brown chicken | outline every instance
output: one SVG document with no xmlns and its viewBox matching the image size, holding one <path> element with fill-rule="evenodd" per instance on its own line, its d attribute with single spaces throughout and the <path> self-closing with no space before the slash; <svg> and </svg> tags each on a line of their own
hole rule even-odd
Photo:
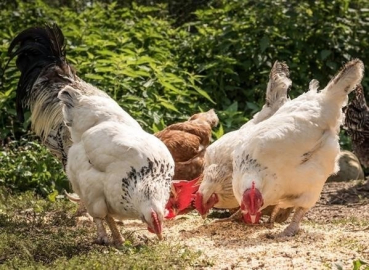
<svg viewBox="0 0 369 270">
<path fill-rule="evenodd" d="M 172 155 L 175 162 L 175 173 L 173 179 L 170 198 L 166 206 L 167 211 L 166 218 L 173 218 L 178 215 L 187 213 L 193 209 L 194 194 L 197 192 L 201 180 L 199 177 L 202 173 L 204 165 L 204 156 L 206 148 L 210 143 L 212 128 L 218 124 L 219 120 L 213 109 L 206 112 L 196 114 L 190 117 L 187 121 L 174 124 L 155 134 L 167 147 Z"/>
<path fill-rule="evenodd" d="M 219 120 L 213 109 L 206 112 L 196 114 L 190 117 L 187 121 L 170 125 L 163 130 L 155 134 L 167 147 L 172 155 L 175 162 L 175 174 L 173 178 L 175 180 L 191 180 L 197 177 L 202 173 L 203 167 L 205 149 L 210 143 L 212 128 L 218 124 Z"/>
<path fill-rule="evenodd" d="M 345 115 L 344 128 L 346 130 L 352 141 L 352 145 L 353 151 L 356 155 L 361 163 L 364 167 L 369 168 L 369 107 L 367 106 L 362 86 L 358 85 L 354 91 L 355 95 L 353 99 L 349 102 L 348 106 L 344 109 Z"/>
</svg>

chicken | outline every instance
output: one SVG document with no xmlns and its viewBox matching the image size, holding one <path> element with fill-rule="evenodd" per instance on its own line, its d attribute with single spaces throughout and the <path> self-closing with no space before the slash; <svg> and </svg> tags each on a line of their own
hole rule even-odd
<svg viewBox="0 0 369 270">
<path fill-rule="evenodd" d="M 197 177 L 202 173 L 203 167 L 203 162 L 204 150 L 210 143 L 212 128 L 218 124 L 219 120 L 213 109 L 209 110 L 210 111 L 195 114 L 188 119 L 187 121 L 170 125 L 160 132 L 155 133 L 155 136 L 162 140 L 169 150 L 172 155 L 176 165 L 175 171 L 174 180 L 191 180 Z"/>
<path fill-rule="evenodd" d="M 174 161 L 166 146 L 154 136 L 145 132 L 139 125 L 133 125 L 134 121 L 111 97 L 99 95 L 86 95 L 78 89 L 82 86 L 78 83 L 63 88 L 58 95 L 64 106 L 63 110 L 64 120 L 70 131 L 73 143 L 69 151 L 66 172 L 74 190 L 85 204 L 88 213 L 92 216 L 97 228 L 98 233 L 97 242 L 103 244 L 109 243 L 103 223 L 104 218 L 110 228 L 115 245 L 121 245 L 124 240 L 118 229 L 114 219 L 140 219 L 148 225 L 148 230 L 158 235 L 159 239 L 162 239 L 162 226 L 166 202 L 168 201 L 171 181 L 174 173 Z"/>
<path fill-rule="evenodd" d="M 66 59 L 66 54 L 63 34 L 57 24 L 51 26 L 39 27 L 32 27 L 23 31 L 14 38 L 9 47 L 8 52 L 10 60 L 17 57 L 16 64 L 21 73 L 16 92 L 16 108 L 18 117 L 20 121 L 24 121 L 24 109 L 28 107 L 31 111 L 31 116 L 32 130 L 41 138 L 41 142 L 50 150 L 52 154 L 62 162 L 64 170 L 66 166 L 68 151 L 72 144 L 70 132 L 63 121 L 62 107 L 57 96 L 60 90 L 69 85 L 78 83 L 80 91 L 87 95 L 94 95 L 104 97 L 109 96 L 90 84 L 86 83 L 77 76 L 73 67 L 69 65 Z M 131 118 L 127 118 L 131 125 L 140 128 L 139 124 Z M 82 201 L 76 215 L 85 212 Z"/>
<path fill-rule="evenodd" d="M 358 85 L 354 91 L 355 95 L 346 108 L 344 108 L 345 115 L 344 128 L 347 132 L 351 139 L 352 143 L 353 151 L 356 155 L 361 163 L 364 167 L 369 168 L 369 107 L 367 106 L 362 86 Z"/>
<path fill-rule="evenodd" d="M 233 154 L 233 178 L 232 182 L 234 194 L 241 208 L 245 220 L 256 222 L 263 209 L 270 205 L 276 205 L 270 219 L 272 224 L 276 211 L 280 208 L 296 207 L 291 223 L 277 236 L 292 236 L 298 232 L 301 220 L 305 214 L 318 200 L 324 184 L 329 175 L 338 171 L 339 139 L 338 134 L 342 118 L 342 107 L 347 101 L 348 95 L 362 80 L 364 69 L 364 64 L 360 60 L 356 59 L 347 63 L 343 68 L 328 84 L 322 91 L 318 92 L 313 89 L 286 103 L 271 117 L 255 126 L 251 131 L 241 132 L 242 139 Z"/>
<path fill-rule="evenodd" d="M 55 156 L 60 160 L 65 168 L 67 163 L 67 155 L 72 143 L 71 135 L 63 120 L 62 107 L 57 96 L 60 90 L 68 85 L 79 84 L 78 89 L 85 95 L 92 95 L 105 97 L 109 96 L 90 84 L 85 82 L 77 76 L 75 70 L 67 63 L 64 39 L 63 34 L 58 26 L 55 24 L 51 26 L 29 28 L 18 34 L 10 44 L 8 52 L 10 59 L 17 58 L 16 62 L 17 66 L 21 73 L 16 93 L 16 106 L 18 117 L 22 122 L 24 119 L 24 109 L 29 108 L 31 111 L 31 121 L 33 131 L 40 137 L 42 142 L 51 152 Z M 84 212 L 83 202 L 74 196 L 67 195 L 72 201 L 79 202 L 80 206 L 76 215 L 78 215 Z M 131 125 L 140 128 L 139 124 L 131 118 L 126 118 L 131 120 Z M 209 134 L 205 134 L 203 138 L 198 140 L 205 144 Z M 185 166 L 187 161 L 178 166 L 182 171 Z M 199 118 L 198 122 L 202 119 L 195 114 L 191 119 Z M 193 163 L 198 163 L 196 157 L 194 157 Z"/>
<path fill-rule="evenodd" d="M 233 159 L 232 153 L 238 143 L 240 136 L 240 129 L 244 132 L 249 132 L 259 123 L 267 119 L 277 111 L 284 103 L 288 101 L 287 92 L 292 83 L 289 77 L 289 72 L 288 67 L 285 63 L 276 61 L 273 66 L 269 76 L 269 80 L 266 92 L 266 102 L 261 111 L 254 115 L 253 119 L 249 121 L 238 130 L 227 133 L 207 148 L 205 155 L 205 167 L 201 184 L 199 190 L 196 195 L 196 199 L 195 204 L 196 208 L 202 216 L 205 216 L 212 207 L 227 209 L 238 208 L 239 204 L 234 196 L 232 187 Z M 288 218 L 289 212 L 285 218 Z"/>
<path fill-rule="evenodd" d="M 187 213 L 193 209 L 194 195 L 198 189 L 199 185 L 198 181 L 199 177 L 203 170 L 204 156 L 205 151 L 210 142 L 212 132 L 212 128 L 218 124 L 219 120 L 213 109 L 209 110 L 210 111 L 194 114 L 187 121 L 170 125 L 163 130 L 154 134 L 167 146 L 173 157 L 175 162 L 175 174 L 173 179 L 170 198 L 165 209 L 169 210 L 165 218 L 173 218 L 178 215 Z"/>
</svg>

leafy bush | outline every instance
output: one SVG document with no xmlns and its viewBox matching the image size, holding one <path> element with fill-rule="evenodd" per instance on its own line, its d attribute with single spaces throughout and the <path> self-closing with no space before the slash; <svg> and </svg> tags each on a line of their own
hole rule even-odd
<svg viewBox="0 0 369 270">
<path fill-rule="evenodd" d="M 318 79 L 323 87 L 344 63 L 353 58 L 359 57 L 365 63 L 369 63 L 369 54 L 366 49 L 369 45 L 369 39 L 367 34 L 369 30 L 369 2 L 364 0 L 352 1 L 345 0 L 325 1 L 294 1 L 276 0 L 259 1 L 225 0 L 216 8 L 209 8 L 196 11 L 197 20 L 186 25 L 196 29 L 196 34 L 188 33 L 188 37 L 183 40 L 181 55 L 183 67 L 196 74 L 203 76 L 201 80 L 202 86 L 216 102 L 218 110 L 222 110 L 237 102 L 237 110 L 248 116 L 258 110 L 264 99 L 265 87 L 270 69 L 275 60 L 286 61 L 290 68 L 293 85 L 291 96 L 296 96 L 306 90 L 311 79 Z M 368 88 L 368 78 L 363 83 Z"/>
<path fill-rule="evenodd" d="M 239 128 L 262 106 L 269 70 L 275 60 L 286 61 L 290 67 L 293 86 L 290 94 L 293 98 L 306 89 L 311 78 L 319 79 L 323 86 L 343 63 L 354 57 L 358 57 L 368 64 L 369 53 L 366 49 L 369 45 L 368 35 L 369 29 L 369 2 L 364 0 L 304 1 L 269 0 L 265 1 L 221 0 L 207 0 L 200 3 L 195 12 L 184 20 L 189 22 L 180 26 L 180 18 L 173 17 L 173 7 L 179 6 L 180 0 L 166 7 L 166 1 L 146 1 L 150 6 L 137 5 L 134 1 L 121 1 L 105 4 L 95 1 L 91 6 L 81 0 L 76 7 L 68 1 L 70 7 L 63 7 L 54 0 L 46 0 L 49 5 L 40 0 L 25 2 L 18 0 L 0 7 L 0 62 L 1 67 L 0 118 L 0 140 L 4 143 L 9 140 L 18 140 L 29 131 L 29 113 L 25 124 L 16 121 L 14 106 L 15 91 L 19 74 L 13 61 L 5 68 L 8 61 L 7 49 L 12 38 L 23 29 L 45 23 L 57 22 L 65 34 L 67 42 L 67 57 L 77 70 L 80 77 L 107 92 L 149 132 L 155 132 L 176 121 L 181 121 L 197 111 L 215 108 L 220 118 L 220 125 L 213 135 L 218 139 L 223 133 Z M 46 150 L 35 145 L 23 155 L 41 155 L 46 158 Z M 14 189 L 36 188 L 36 183 L 30 185 L 11 180 Z M 50 169 L 57 163 L 50 157 L 45 163 Z M 347 148 L 350 142 L 343 136 L 342 145 Z M 13 160 L 21 160 L 13 150 Z M 362 82 L 368 90 L 368 78 Z M 10 179 L 16 174 L 9 171 Z M 40 187 L 46 188 L 42 179 Z M 33 172 L 41 169 L 28 168 Z M 33 150 L 40 151 L 33 154 Z"/>
<path fill-rule="evenodd" d="M 187 118 L 190 114 L 199 111 L 200 101 L 209 100 L 208 104 L 202 105 L 203 109 L 208 109 L 212 105 L 210 97 L 197 86 L 199 78 L 183 69 L 178 68 L 178 58 L 175 54 L 177 34 L 171 27 L 170 22 L 157 18 L 153 18 L 153 14 L 161 11 L 159 7 L 146 7 L 133 5 L 134 9 L 118 8 L 113 4 L 106 6 L 98 4 L 78 14 L 66 8 L 60 10 L 48 7 L 38 0 L 37 5 L 20 3 L 16 15 L 11 11 L 5 11 L 3 17 L 10 17 L 10 22 L 4 23 L 3 40 L 10 41 L 20 29 L 56 20 L 62 29 L 67 40 L 67 53 L 69 61 L 76 67 L 79 76 L 107 92 L 124 108 L 148 130 L 162 129 L 165 123 Z M 5 77 L 8 82 L 6 88 L 15 89 L 17 74 L 12 63 L 11 68 L 6 70 Z M 27 18 L 26 23 L 18 18 Z M 63 12 L 63 16 L 58 15 Z"/>
<path fill-rule="evenodd" d="M 69 190 L 69 183 L 63 171 L 61 163 L 54 159 L 46 148 L 35 142 L 34 142 L 23 139 L 18 142 L 14 141 L 8 144 L 6 148 L 0 151 L 0 185 L 3 185 L 15 191 L 20 191 L 33 190 L 45 196 L 50 193 L 56 188 L 60 191 L 64 189 Z"/>
</svg>

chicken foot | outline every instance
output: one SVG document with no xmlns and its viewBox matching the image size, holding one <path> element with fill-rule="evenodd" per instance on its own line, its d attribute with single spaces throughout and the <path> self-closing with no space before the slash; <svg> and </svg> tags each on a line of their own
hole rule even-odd
<svg viewBox="0 0 369 270">
<path fill-rule="evenodd" d="M 291 236 L 295 235 L 298 231 L 299 229 L 300 223 L 303 217 L 308 210 L 307 208 L 298 207 L 295 211 L 294 215 L 293 215 L 291 223 L 287 226 L 283 232 L 278 235 L 278 237 Z"/>
<path fill-rule="evenodd" d="M 105 219 L 111 231 L 114 245 L 117 246 L 123 245 L 124 239 L 120 232 L 114 219 L 109 215 L 107 215 Z"/>
<path fill-rule="evenodd" d="M 93 218 L 94 223 L 96 224 L 97 230 L 97 238 L 95 241 L 95 243 L 104 245 L 105 244 L 109 244 L 109 239 L 105 228 L 103 223 L 103 219 L 99 218 Z"/>
</svg>

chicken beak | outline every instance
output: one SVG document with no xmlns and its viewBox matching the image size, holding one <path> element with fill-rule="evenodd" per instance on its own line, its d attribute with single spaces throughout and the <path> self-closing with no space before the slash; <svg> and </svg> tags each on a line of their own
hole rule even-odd
<svg viewBox="0 0 369 270">
<path fill-rule="evenodd" d="M 256 219 L 256 215 L 250 215 L 251 220 L 252 224 L 255 224 Z"/>
<path fill-rule="evenodd" d="M 160 234 L 157 234 L 158 238 L 160 241 L 164 239 L 163 238 L 162 233 L 158 233 Z"/>
<path fill-rule="evenodd" d="M 203 214 L 205 215 L 201 215 L 202 219 L 206 219 L 207 218 L 207 214 Z"/>
</svg>

